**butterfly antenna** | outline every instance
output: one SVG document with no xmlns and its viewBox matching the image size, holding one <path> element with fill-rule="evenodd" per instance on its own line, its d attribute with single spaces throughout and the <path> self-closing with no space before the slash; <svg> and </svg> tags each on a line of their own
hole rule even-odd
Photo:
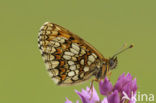
<svg viewBox="0 0 156 103">
<path fill-rule="evenodd" d="M 129 49 L 134 47 L 134 45 L 132 43 L 128 48 L 126 42 L 119 50 L 118 52 L 114 54 L 112 58 L 116 57 L 116 56 L 125 51 Z"/>
</svg>

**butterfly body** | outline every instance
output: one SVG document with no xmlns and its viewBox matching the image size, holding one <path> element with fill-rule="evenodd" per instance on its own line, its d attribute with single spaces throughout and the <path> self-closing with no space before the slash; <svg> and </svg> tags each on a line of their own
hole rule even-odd
<svg viewBox="0 0 156 103">
<path fill-rule="evenodd" d="M 80 83 L 87 80 L 92 76 L 94 76 L 98 79 L 104 78 L 105 76 L 109 71 L 109 69 L 112 69 L 116 67 L 117 63 L 117 58 L 112 57 L 114 58 L 107 59 L 102 56 L 102 54 L 97 51 L 94 47 L 84 40 L 68 30 L 56 24 L 47 22 L 41 27 L 38 38 L 38 45 L 42 56 L 46 65 L 47 70 L 51 78 L 59 85 L 72 85 Z"/>
</svg>

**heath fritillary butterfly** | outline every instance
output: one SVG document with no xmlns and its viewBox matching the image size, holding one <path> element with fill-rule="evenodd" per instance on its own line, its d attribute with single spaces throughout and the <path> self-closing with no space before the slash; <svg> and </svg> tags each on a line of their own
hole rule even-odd
<svg viewBox="0 0 156 103">
<path fill-rule="evenodd" d="M 48 72 L 51 78 L 59 85 L 71 85 L 80 83 L 87 80 L 92 76 L 95 76 L 95 80 L 99 80 L 105 77 L 109 71 L 115 68 L 117 64 L 117 54 L 118 54 L 127 49 L 132 47 L 132 45 L 131 45 L 127 48 L 125 48 L 116 54 L 112 57 L 108 59 L 104 58 L 102 54 L 97 51 L 94 47 L 84 40 L 68 30 L 56 24 L 48 22 L 46 22 L 40 29 L 39 35 L 38 38 L 38 45 L 45 63 Z"/>
</svg>

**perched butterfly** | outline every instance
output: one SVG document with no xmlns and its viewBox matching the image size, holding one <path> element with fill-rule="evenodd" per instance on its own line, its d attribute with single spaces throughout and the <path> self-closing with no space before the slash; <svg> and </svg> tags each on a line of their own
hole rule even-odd
<svg viewBox="0 0 156 103">
<path fill-rule="evenodd" d="M 94 47 L 84 40 L 71 32 L 68 30 L 56 24 L 47 22 L 41 27 L 39 34 L 38 39 L 39 50 L 40 48 L 41 53 L 51 78 L 59 85 L 71 85 L 75 84 L 80 83 L 87 80 L 92 76 L 95 76 L 95 80 L 99 80 L 105 77 L 109 71 L 110 70 L 114 69 L 117 65 L 117 54 L 118 54 L 127 49 L 132 47 L 132 45 L 131 45 L 127 48 L 124 49 L 116 54 L 112 57 L 108 59 L 104 58 L 102 54 L 97 51 Z"/>
</svg>

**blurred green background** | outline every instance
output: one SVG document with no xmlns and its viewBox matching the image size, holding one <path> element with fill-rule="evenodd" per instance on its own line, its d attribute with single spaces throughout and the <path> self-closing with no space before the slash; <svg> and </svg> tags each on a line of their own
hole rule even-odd
<svg viewBox="0 0 156 103">
<path fill-rule="evenodd" d="M 113 55 L 125 42 L 128 44 L 134 43 L 135 47 L 132 49 L 125 52 L 118 56 L 119 62 L 117 69 L 113 71 L 112 75 L 111 80 L 114 84 L 119 76 L 124 72 L 130 72 L 133 76 L 137 78 L 137 82 L 139 89 L 140 93 L 149 93 L 156 94 L 156 84 L 155 80 L 156 76 L 156 69 L 155 65 L 156 49 L 156 1 L 154 0 L 98 0 L 94 1 L 90 0 L 1 0 L 0 3 L 0 50 L 0 103 L 64 103 L 66 97 L 75 102 L 79 98 L 74 91 L 74 89 L 81 90 L 81 88 L 86 88 L 86 86 L 89 86 L 91 80 L 79 85 L 67 87 L 60 87 L 54 84 L 54 82 L 49 78 L 48 74 L 45 69 L 45 66 L 38 49 L 37 40 L 38 33 L 39 29 L 44 22 L 48 21 L 53 22 L 62 26 L 68 29 L 73 32 L 87 41 L 95 47 L 107 58 Z M 98 83 L 94 83 L 96 88 L 98 89 Z"/>
</svg>

